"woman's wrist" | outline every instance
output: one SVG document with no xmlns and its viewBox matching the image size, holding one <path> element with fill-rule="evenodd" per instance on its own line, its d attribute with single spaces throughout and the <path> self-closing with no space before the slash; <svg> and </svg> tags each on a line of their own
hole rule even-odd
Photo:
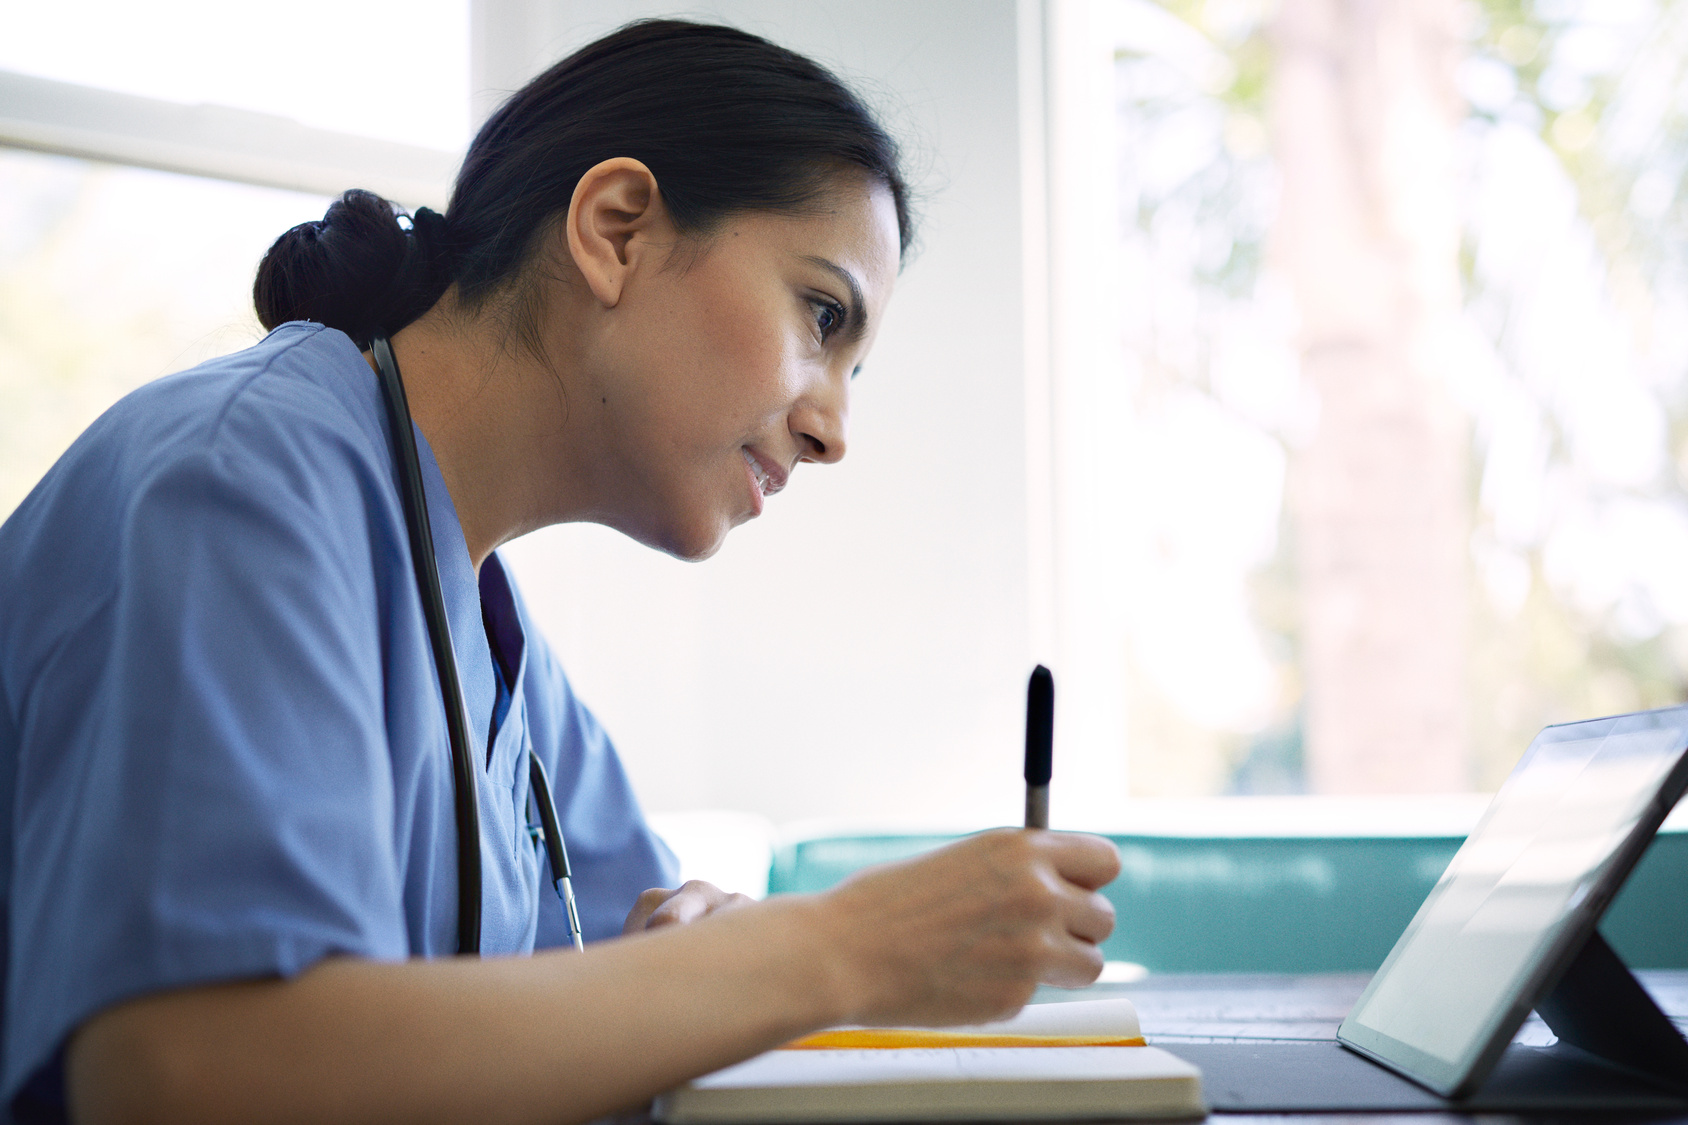
<svg viewBox="0 0 1688 1125">
<path fill-rule="evenodd" d="M 826 894 L 785 895 L 762 905 L 778 915 L 774 936 L 781 954 L 777 990 L 798 1003 L 797 1017 L 803 1029 L 796 1034 L 853 1021 L 870 1003 L 866 990 L 867 975 L 857 963 L 859 954 L 847 937 L 849 927 L 861 921 L 843 917 L 833 896 Z"/>
</svg>

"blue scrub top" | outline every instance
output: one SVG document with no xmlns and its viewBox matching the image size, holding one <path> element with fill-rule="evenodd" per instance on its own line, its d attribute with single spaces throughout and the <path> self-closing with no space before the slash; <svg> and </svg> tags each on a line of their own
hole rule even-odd
<svg viewBox="0 0 1688 1125">
<path fill-rule="evenodd" d="M 94 1012 L 141 993 L 224 980 L 297 974 L 331 953 L 389 960 L 453 953 L 456 921 L 455 827 L 448 733 L 412 566 L 379 383 L 349 337 L 320 325 L 292 323 L 252 348 L 153 383 L 124 398 L 81 436 L 0 530 L 0 938 L 3 942 L 0 1108 L 38 1071 L 49 1076 L 67 1035 Z M 552 778 L 588 941 L 615 935 L 639 891 L 676 882 L 674 856 L 647 828 L 610 740 L 574 694 L 495 554 L 483 565 L 478 587 L 456 512 L 430 449 L 417 431 L 434 544 L 479 758 L 484 952 L 497 955 L 569 943 L 543 854 L 530 837 L 527 752 L 538 754 Z M 488 751 L 497 691 L 489 633 L 514 679 Z"/>
</svg>

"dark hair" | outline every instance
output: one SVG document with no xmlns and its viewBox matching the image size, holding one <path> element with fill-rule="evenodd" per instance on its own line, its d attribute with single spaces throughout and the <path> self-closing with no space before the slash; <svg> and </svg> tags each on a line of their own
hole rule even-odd
<svg viewBox="0 0 1688 1125">
<path fill-rule="evenodd" d="M 829 71 L 801 55 L 735 28 L 670 20 L 632 22 L 557 63 L 509 98 L 479 131 L 460 168 L 446 217 L 421 208 L 405 229 L 399 209 L 371 192 L 351 190 L 329 208 L 323 220 L 294 226 L 274 243 L 260 265 L 253 292 L 259 318 L 267 329 L 288 320 L 314 320 L 346 332 L 362 348 L 376 335 L 394 333 L 428 310 L 454 281 L 465 307 L 475 308 L 523 275 L 552 219 L 567 210 L 579 179 L 598 162 L 619 156 L 636 158 L 652 169 L 672 221 L 684 235 L 705 235 L 730 214 L 748 211 L 802 212 L 824 194 L 840 171 L 857 169 L 886 186 L 896 206 L 901 250 L 906 254 L 914 233 L 896 144 L 857 96 Z"/>
</svg>

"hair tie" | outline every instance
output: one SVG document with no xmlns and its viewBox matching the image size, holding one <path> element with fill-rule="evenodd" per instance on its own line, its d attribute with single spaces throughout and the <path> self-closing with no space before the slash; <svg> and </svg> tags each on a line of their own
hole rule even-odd
<svg viewBox="0 0 1688 1125">
<path fill-rule="evenodd" d="M 418 257 L 427 277 L 431 279 L 450 277 L 454 258 L 446 217 L 428 207 L 420 207 L 410 216 L 411 226 L 410 233 L 413 239 Z"/>
</svg>

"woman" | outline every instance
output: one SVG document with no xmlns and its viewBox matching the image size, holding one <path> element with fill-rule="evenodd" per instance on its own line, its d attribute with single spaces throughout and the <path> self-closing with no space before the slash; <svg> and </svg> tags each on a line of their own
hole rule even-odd
<svg viewBox="0 0 1688 1125">
<path fill-rule="evenodd" d="M 560 63 L 510 99 L 475 139 L 444 218 L 422 211 L 407 231 L 381 199 L 355 192 L 276 243 L 259 271 L 255 299 L 271 335 L 258 346 L 140 390 L 95 422 L 0 531 L 0 812 L 10 856 L 3 1096 L 18 1114 L 105 1120 L 584 1121 L 811 1030 L 840 1022 L 962 1023 L 1012 1012 L 1040 981 L 1076 986 L 1094 980 L 1113 914 L 1096 890 L 1117 872 L 1114 850 L 1095 838 L 1003 831 L 855 879 L 828 893 L 748 904 L 701 883 L 670 890 L 673 860 L 645 827 L 611 748 L 533 630 L 495 548 L 556 521 L 597 520 L 675 556 L 704 558 L 787 483 L 796 465 L 843 457 L 849 383 L 880 325 L 911 227 L 892 143 L 849 91 L 812 62 L 734 29 L 655 21 L 627 27 Z M 411 405 L 444 601 L 473 735 L 482 876 L 480 958 L 456 957 L 456 849 L 445 716 L 416 587 L 371 345 L 388 338 Z M 574 953 L 531 827 L 530 752 L 552 776 L 592 946 Z"/>
</svg>

